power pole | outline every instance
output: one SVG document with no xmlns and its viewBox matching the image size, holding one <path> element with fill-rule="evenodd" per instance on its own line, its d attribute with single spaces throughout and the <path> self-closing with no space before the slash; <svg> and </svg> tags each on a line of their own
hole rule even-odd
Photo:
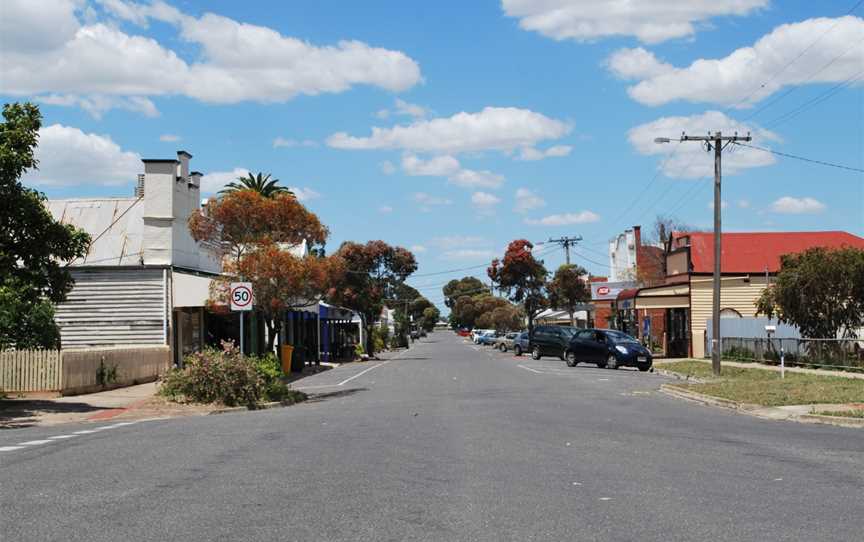
<svg viewBox="0 0 864 542">
<path fill-rule="evenodd" d="M 562 245 L 565 251 L 566 263 L 569 266 L 571 262 L 570 257 L 570 247 L 575 246 L 578 242 L 582 240 L 582 237 L 577 235 L 578 236 L 563 237 L 556 239 L 550 239 L 546 242 L 550 243 L 554 243 Z"/>
<path fill-rule="evenodd" d="M 683 133 L 679 141 L 698 141 L 703 143 L 708 151 L 714 150 L 714 259 L 713 282 L 712 333 L 712 368 L 715 376 L 719 376 L 721 369 L 720 311 L 721 295 L 721 260 L 722 256 L 721 243 L 721 210 L 722 206 L 721 191 L 721 173 L 722 151 L 729 145 L 739 141 L 749 142 L 752 138 L 749 133 L 745 136 L 739 136 L 736 131 L 733 136 L 724 136 L 718 131 L 712 135 L 700 136 L 688 136 Z M 657 138 L 654 142 L 663 143 L 669 142 L 668 138 Z"/>
</svg>

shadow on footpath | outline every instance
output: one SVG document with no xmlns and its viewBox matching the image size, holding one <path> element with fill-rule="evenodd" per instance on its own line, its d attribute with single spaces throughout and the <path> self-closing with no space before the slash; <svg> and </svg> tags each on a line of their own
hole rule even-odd
<svg viewBox="0 0 864 542">
<path fill-rule="evenodd" d="M 368 388 L 351 388 L 332 392 L 314 393 L 308 394 L 308 398 L 304 403 L 311 403 L 322 402 L 331 399 L 351 396 L 359 392 L 368 391 Z"/>
<path fill-rule="evenodd" d="M 38 415 L 45 413 L 51 414 L 60 413 L 84 413 L 105 410 L 105 407 L 97 407 L 84 403 L 57 402 L 48 400 L 28 399 L 20 400 L 0 400 L 0 429 L 12 429 L 29 427 L 36 424 Z"/>
</svg>

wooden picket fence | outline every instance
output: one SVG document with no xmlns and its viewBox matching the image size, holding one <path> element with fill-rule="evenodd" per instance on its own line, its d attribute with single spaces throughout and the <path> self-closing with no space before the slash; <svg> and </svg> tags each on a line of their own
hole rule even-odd
<svg viewBox="0 0 864 542">
<path fill-rule="evenodd" d="M 57 391 L 62 390 L 62 369 L 61 352 L 57 350 L 18 350 L 0 352 L 0 392 L 24 392 Z"/>
</svg>

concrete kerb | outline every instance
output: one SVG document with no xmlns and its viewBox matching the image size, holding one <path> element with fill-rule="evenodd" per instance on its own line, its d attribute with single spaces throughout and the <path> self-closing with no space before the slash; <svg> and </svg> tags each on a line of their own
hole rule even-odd
<svg viewBox="0 0 864 542">
<path fill-rule="evenodd" d="M 766 407 L 724 399 L 680 388 L 674 385 L 664 384 L 660 387 L 660 391 L 670 396 L 710 406 L 722 408 L 764 419 L 794 421 L 802 423 L 816 423 L 855 428 L 864 428 L 864 419 L 860 419 L 813 414 L 813 410 L 824 410 L 828 408 L 842 409 L 843 405 L 794 405 L 782 407 Z"/>
</svg>

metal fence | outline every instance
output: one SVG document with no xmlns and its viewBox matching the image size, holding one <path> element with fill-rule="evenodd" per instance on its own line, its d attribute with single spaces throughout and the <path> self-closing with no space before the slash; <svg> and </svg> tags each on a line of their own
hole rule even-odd
<svg viewBox="0 0 864 542">
<path fill-rule="evenodd" d="M 833 368 L 847 370 L 864 371 L 864 339 L 817 339 L 795 338 L 759 338 L 721 337 L 721 346 L 722 358 L 731 361 L 747 361 L 779 365 L 782 353 L 785 365 L 822 368 Z"/>
</svg>

